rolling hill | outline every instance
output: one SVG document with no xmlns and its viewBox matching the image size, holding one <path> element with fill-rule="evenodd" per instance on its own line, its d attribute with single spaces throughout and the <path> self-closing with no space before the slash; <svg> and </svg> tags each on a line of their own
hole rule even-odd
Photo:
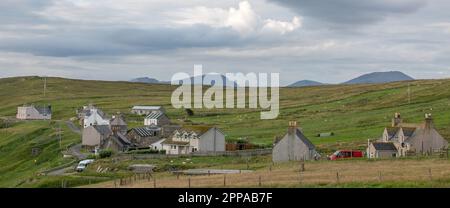
<svg viewBox="0 0 450 208">
<path fill-rule="evenodd" d="M 389 72 L 376 72 L 363 75 L 343 83 L 344 84 L 359 84 L 380 83 L 385 83 L 401 81 L 410 81 L 415 79 L 401 72 L 397 71 L 391 71 Z"/>
<path fill-rule="evenodd" d="M 260 109 L 193 109 L 196 115 L 189 118 L 190 122 L 216 125 L 226 133 L 228 140 L 247 138 L 252 142 L 270 146 L 276 136 L 282 136 L 286 131 L 288 121 L 297 120 L 305 133 L 324 155 L 343 148 L 364 150 L 368 139 L 381 137 L 383 127 L 390 124 L 390 120 L 395 112 L 401 112 L 406 122 L 421 122 L 425 113 L 432 113 L 438 130 L 446 139 L 450 138 L 450 79 L 441 80 L 419 80 L 381 84 L 337 85 L 328 85 L 303 88 L 280 88 L 280 116 L 273 120 L 260 120 Z M 25 104 L 51 104 L 54 111 L 53 121 L 49 122 L 32 121 L 28 122 L 16 122 L 12 125 L 0 125 L 0 186 L 5 187 L 25 186 L 42 187 L 55 182 L 45 178 L 41 180 L 37 173 L 71 162 L 62 157 L 57 139 L 59 124 L 74 117 L 76 109 L 88 103 L 95 104 L 109 114 L 120 112 L 125 114 L 129 127 L 142 126 L 142 118 L 130 115 L 130 108 L 134 105 L 161 105 L 166 108 L 168 116 L 176 123 L 186 117 L 184 110 L 173 108 L 170 103 L 171 95 L 176 86 L 125 82 L 90 81 L 56 78 L 47 78 L 47 95 L 43 96 L 43 79 L 39 77 L 0 78 L 0 119 L 14 119 L 17 106 Z M 63 139 L 62 149 L 80 142 L 80 136 L 73 133 L 63 125 L 62 133 Z M 334 132 L 334 136 L 323 138 L 316 137 L 317 133 Z M 31 154 L 33 147 L 40 147 L 42 154 L 35 157 Z M 408 102 L 408 89 L 410 90 L 411 102 Z M 71 178 L 75 184 L 79 178 Z"/>
<path fill-rule="evenodd" d="M 315 81 L 309 80 L 300 80 L 302 81 L 298 81 L 288 86 L 289 87 L 300 87 L 313 86 L 317 86 L 324 85 L 323 83 Z"/>
</svg>

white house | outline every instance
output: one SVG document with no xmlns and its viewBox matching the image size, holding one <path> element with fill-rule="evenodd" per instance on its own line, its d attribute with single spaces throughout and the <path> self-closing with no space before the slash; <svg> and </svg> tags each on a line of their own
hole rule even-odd
<svg viewBox="0 0 450 208">
<path fill-rule="evenodd" d="M 83 119 L 82 120 L 82 124 L 84 128 L 95 125 L 110 125 L 110 119 L 108 119 L 104 113 L 99 109 L 95 108 L 92 108 L 87 111 L 89 112 L 85 114 Z"/>
<path fill-rule="evenodd" d="M 132 108 L 131 113 L 139 115 L 147 115 L 153 112 L 165 112 L 165 109 L 161 106 L 135 106 L 133 107 Z"/>
<path fill-rule="evenodd" d="M 222 131 L 215 127 L 196 126 L 194 127 L 190 127 L 175 131 L 170 139 L 166 139 L 166 140 L 162 142 L 162 147 L 166 152 L 166 154 L 189 154 L 195 152 L 221 152 L 225 151 L 225 135 Z"/>
<path fill-rule="evenodd" d="M 170 124 L 170 120 L 163 112 L 157 111 L 155 112 L 151 112 L 144 120 L 144 125 L 147 126 L 163 126 L 169 124 Z"/>
</svg>

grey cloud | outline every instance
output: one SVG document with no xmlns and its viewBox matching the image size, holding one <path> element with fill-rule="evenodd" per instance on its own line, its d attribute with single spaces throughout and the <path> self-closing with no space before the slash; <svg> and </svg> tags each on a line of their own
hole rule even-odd
<svg viewBox="0 0 450 208">
<path fill-rule="evenodd" d="M 37 37 L 31 36 L 16 38 L 0 39 L 0 50 L 5 51 L 24 52 L 42 56 L 52 56 L 61 57 L 78 56 L 101 55 L 122 55 L 144 53 L 150 53 L 163 50 L 170 50 L 180 48 L 225 47 L 242 46 L 248 42 L 246 38 L 242 38 L 235 32 L 230 29 L 224 28 L 213 28 L 198 25 L 198 26 L 183 28 L 159 28 L 147 29 L 125 28 L 96 29 L 84 30 L 77 30 L 60 33 L 56 32 Z"/>
<path fill-rule="evenodd" d="M 359 25 L 381 21 L 386 17 L 390 15 L 407 14 L 415 12 L 426 5 L 426 0 L 402 0 L 398 1 L 386 0 L 268 0 L 289 8 L 303 16 L 312 18 L 326 22 L 343 26 L 348 25 Z"/>
</svg>

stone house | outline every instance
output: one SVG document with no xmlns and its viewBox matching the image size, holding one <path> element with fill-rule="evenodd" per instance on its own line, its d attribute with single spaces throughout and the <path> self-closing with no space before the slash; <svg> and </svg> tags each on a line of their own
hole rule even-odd
<svg viewBox="0 0 450 208">
<path fill-rule="evenodd" d="M 170 124 L 170 120 L 163 112 L 159 112 L 153 112 L 151 113 L 147 116 L 146 117 L 144 121 L 144 125 L 147 126 L 151 126 L 153 125 L 158 126 L 162 126 Z"/>
<path fill-rule="evenodd" d="M 428 154 L 448 148 L 448 143 L 438 132 L 435 128 L 431 114 L 426 114 L 424 122 L 419 124 L 404 123 L 399 113 L 396 113 L 392 121 L 391 126 L 384 129 L 382 137 L 374 143 L 390 143 L 397 149 L 396 157 L 404 157 L 411 153 L 418 153 L 423 154 L 428 153 Z M 368 143 L 367 154 L 368 158 L 378 158 L 375 148 L 370 148 L 375 146 L 369 141 Z"/>
<path fill-rule="evenodd" d="M 272 155 L 273 162 L 279 163 L 280 162 L 294 161 L 309 160 L 318 159 L 320 156 L 318 152 L 316 151 L 315 147 L 312 143 L 303 133 L 297 126 L 297 122 L 291 121 L 289 124 L 288 132 L 279 140 L 275 142 Z"/>
<path fill-rule="evenodd" d="M 121 115 L 116 115 L 118 116 L 113 116 L 110 122 L 111 130 L 112 130 L 114 134 L 121 133 L 122 135 L 126 135 L 128 130 L 128 128 L 127 123 L 126 123 Z"/>
<path fill-rule="evenodd" d="M 123 152 L 128 151 L 129 148 L 134 146 L 128 139 L 127 137 L 122 134 L 123 133 L 117 132 L 119 133 L 116 133 L 103 140 L 102 141 L 100 145 L 100 149 L 109 149 L 115 152 Z"/>
<path fill-rule="evenodd" d="M 162 139 L 161 134 L 161 128 L 159 127 L 153 126 L 150 126 L 146 127 L 139 127 L 131 129 L 127 134 L 127 137 L 135 146 L 140 147 L 152 147 L 154 148 L 153 144 L 161 140 Z"/>
<path fill-rule="evenodd" d="M 103 142 L 111 136 L 114 134 L 108 125 L 93 125 L 83 129 L 82 136 L 82 145 L 88 149 L 92 149 L 96 147 L 100 147 Z"/>
<path fill-rule="evenodd" d="M 51 106 L 40 107 L 32 105 L 28 106 L 26 106 L 18 107 L 17 112 L 16 118 L 20 120 L 51 120 L 52 116 L 52 110 Z"/>
</svg>

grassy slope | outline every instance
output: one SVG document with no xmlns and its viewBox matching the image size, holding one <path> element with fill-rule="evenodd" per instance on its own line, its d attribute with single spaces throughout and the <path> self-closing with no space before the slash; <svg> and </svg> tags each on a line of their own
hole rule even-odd
<svg viewBox="0 0 450 208">
<path fill-rule="evenodd" d="M 426 111 L 433 113 L 437 128 L 446 138 L 450 138 L 450 80 L 426 80 L 424 81 L 402 82 L 376 85 L 326 86 L 299 88 L 284 88 L 280 90 L 280 101 L 281 109 L 280 116 L 275 120 L 259 120 L 260 111 L 245 109 L 194 110 L 196 115 L 189 119 L 195 122 L 217 125 L 225 131 L 229 140 L 241 137 L 248 137 L 255 143 L 270 144 L 275 136 L 284 134 L 288 120 L 298 120 L 306 135 L 326 153 L 338 148 L 364 148 L 367 139 L 379 137 L 384 126 L 389 124 L 394 112 L 401 112 L 405 120 L 411 122 L 421 122 Z M 51 103 L 54 110 L 54 120 L 67 120 L 74 116 L 77 108 L 88 103 L 94 103 L 110 114 L 118 112 L 128 113 L 132 105 L 163 105 L 167 110 L 169 115 L 174 121 L 185 116 L 183 110 L 171 108 L 170 96 L 175 87 L 166 85 L 154 85 L 120 82 L 85 81 L 54 78 L 48 78 L 47 97 L 43 98 L 42 94 L 43 79 L 36 77 L 12 78 L 0 79 L 0 116 L 14 117 L 16 111 L 16 107 L 25 103 Z M 0 134 L 0 186 L 16 186 L 25 178 L 43 169 L 56 166 L 65 162 L 61 157 L 55 137 L 55 127 L 44 122 L 21 122 L 6 130 L 9 134 Z M 45 151 L 38 158 L 38 165 L 32 164 L 31 147 L 36 143 L 43 144 Z M 68 144 L 79 141 L 79 137 L 66 129 L 64 141 Z M 333 131 L 336 136 L 325 138 L 315 138 L 316 133 Z M 130 127 L 141 125 L 142 121 L 135 117 L 131 117 Z M 408 104 L 407 93 L 410 84 L 412 97 L 410 105 Z"/>
</svg>

